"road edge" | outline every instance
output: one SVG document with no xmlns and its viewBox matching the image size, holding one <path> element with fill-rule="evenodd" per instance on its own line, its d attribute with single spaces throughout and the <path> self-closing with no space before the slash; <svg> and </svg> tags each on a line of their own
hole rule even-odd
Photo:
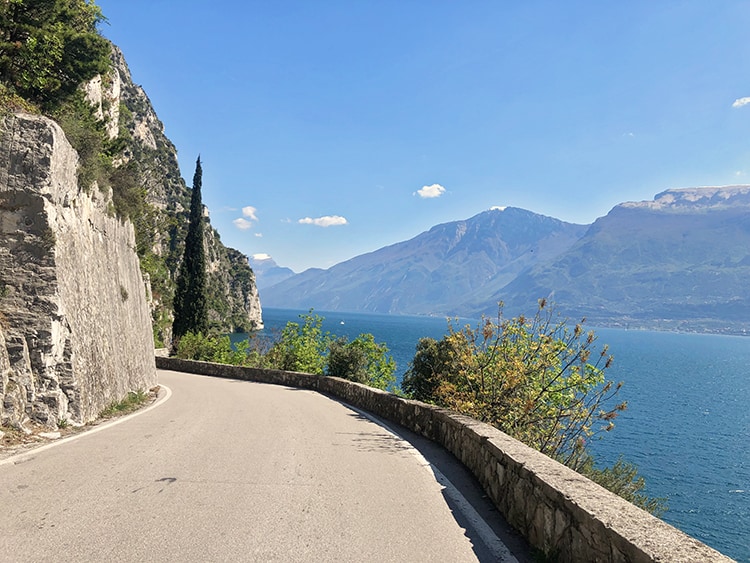
<svg viewBox="0 0 750 563">
<path fill-rule="evenodd" d="M 20 462 L 26 461 L 28 458 L 44 451 L 58 446 L 107 429 L 127 421 L 137 416 L 144 414 L 168 401 L 172 397 L 172 392 L 170 388 L 160 383 L 160 396 L 162 388 L 166 393 L 148 406 L 121 417 L 118 417 L 110 421 L 101 423 L 87 430 L 84 430 L 62 439 L 42 445 L 38 446 L 11 456 L 0 461 L 0 467 L 7 465 L 14 465 Z"/>
</svg>

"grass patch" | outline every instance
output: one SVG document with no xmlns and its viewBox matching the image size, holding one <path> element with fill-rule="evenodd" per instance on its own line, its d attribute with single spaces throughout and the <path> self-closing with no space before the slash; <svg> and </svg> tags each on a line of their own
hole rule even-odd
<svg viewBox="0 0 750 563">
<path fill-rule="evenodd" d="M 151 395 L 149 392 L 142 390 L 130 391 L 127 396 L 122 400 L 111 404 L 100 413 L 100 418 L 109 418 L 117 416 L 125 415 L 137 410 L 147 402 L 151 401 Z"/>
</svg>

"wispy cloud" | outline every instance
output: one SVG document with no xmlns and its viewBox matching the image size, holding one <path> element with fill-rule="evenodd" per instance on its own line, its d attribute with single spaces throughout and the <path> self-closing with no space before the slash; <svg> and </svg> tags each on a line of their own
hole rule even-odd
<svg viewBox="0 0 750 563">
<path fill-rule="evenodd" d="M 263 234 L 261 233 L 255 233 L 254 236 L 258 238 L 262 238 L 263 236 Z"/>
<path fill-rule="evenodd" d="M 298 223 L 303 224 L 308 224 L 317 226 L 322 227 L 339 226 L 349 224 L 345 217 L 335 215 L 333 216 L 325 216 L 314 218 L 307 217 L 298 220 Z"/>
<path fill-rule="evenodd" d="M 742 107 L 748 104 L 750 104 L 750 97 L 743 97 L 735 100 L 732 105 L 733 108 L 737 108 Z"/>
<path fill-rule="evenodd" d="M 238 229 L 243 230 L 247 230 L 251 228 L 252 228 L 253 223 L 244 218 L 238 218 L 232 221 L 233 223 Z"/>
<path fill-rule="evenodd" d="M 433 184 L 428 186 L 426 185 L 414 193 L 414 195 L 417 195 L 421 198 L 435 198 L 439 197 L 446 192 L 445 188 L 439 184 Z"/>
<path fill-rule="evenodd" d="M 242 208 L 242 211 L 243 217 L 250 219 L 252 221 L 258 221 L 257 214 L 256 216 L 257 210 L 255 207 L 251 206 L 246 206 Z"/>
<path fill-rule="evenodd" d="M 272 256 L 266 253 L 257 253 L 252 255 L 252 259 L 257 261 L 270 260 Z"/>
</svg>

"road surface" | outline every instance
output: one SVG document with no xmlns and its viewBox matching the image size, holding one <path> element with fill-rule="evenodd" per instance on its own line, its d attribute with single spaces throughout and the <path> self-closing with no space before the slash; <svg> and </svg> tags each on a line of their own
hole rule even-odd
<svg viewBox="0 0 750 563">
<path fill-rule="evenodd" d="M 378 561 L 516 561 L 471 507 L 464 511 L 460 495 L 437 480 L 443 475 L 407 443 L 361 413 L 313 391 L 160 371 L 158 379 L 170 396 L 148 410 L 112 426 L 101 427 L 53 447 L 33 451 L 0 462 L 0 561 Z"/>
</svg>

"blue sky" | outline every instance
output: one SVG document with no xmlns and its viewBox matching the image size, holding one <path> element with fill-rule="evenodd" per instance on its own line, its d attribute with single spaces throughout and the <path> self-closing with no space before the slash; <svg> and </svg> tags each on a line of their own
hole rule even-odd
<svg viewBox="0 0 750 563">
<path fill-rule="evenodd" d="M 101 31 L 123 50 L 135 82 L 144 87 L 178 152 L 183 177 L 190 183 L 198 153 L 203 163 L 203 197 L 223 241 L 249 255 L 266 254 L 298 272 L 310 267 L 325 267 L 414 236 L 439 223 L 467 218 L 494 206 L 515 206 L 575 223 L 590 223 L 620 202 L 645 200 L 668 188 L 750 183 L 750 105 L 741 100 L 750 96 L 750 2 L 730 0 L 674 1 L 429 1 L 407 0 L 233 1 L 98 0 L 108 22 Z"/>
</svg>

